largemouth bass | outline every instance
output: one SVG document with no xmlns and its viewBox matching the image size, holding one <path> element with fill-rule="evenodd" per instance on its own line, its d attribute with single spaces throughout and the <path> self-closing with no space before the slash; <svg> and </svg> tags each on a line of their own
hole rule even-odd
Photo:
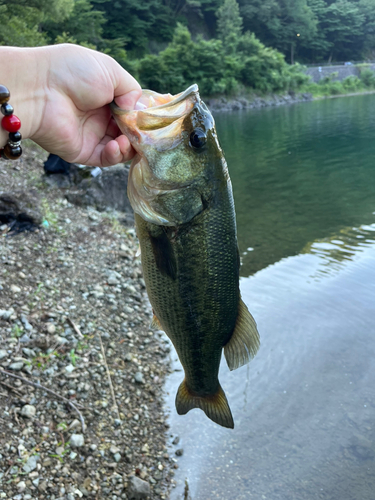
<svg viewBox="0 0 375 500">
<path fill-rule="evenodd" d="M 226 163 L 216 135 L 213 117 L 200 98 L 197 85 L 193 85 L 177 96 L 159 94 L 148 90 L 143 91 L 138 110 L 125 111 L 112 104 L 112 111 L 119 128 L 129 139 L 137 153 L 130 167 L 128 186 L 128 196 L 135 213 L 136 228 L 140 243 L 143 273 L 149 298 L 154 312 L 153 327 L 164 330 L 173 343 L 185 372 L 185 378 L 177 391 L 176 406 L 178 414 L 185 414 L 193 408 L 201 408 L 211 420 L 225 427 L 234 428 L 234 423 L 227 399 L 218 380 L 219 366 L 223 348 L 228 367 L 232 370 L 248 362 L 258 351 L 259 337 L 256 324 L 239 294 L 239 256 L 237 244 L 235 214 L 231 183 Z"/>
</svg>

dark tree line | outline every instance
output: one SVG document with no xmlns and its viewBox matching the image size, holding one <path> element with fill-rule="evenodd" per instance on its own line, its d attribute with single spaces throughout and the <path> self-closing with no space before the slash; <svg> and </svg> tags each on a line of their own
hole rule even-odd
<svg viewBox="0 0 375 500">
<path fill-rule="evenodd" d="M 161 91 L 179 91 L 184 85 L 198 81 L 207 94 L 237 91 L 242 86 L 265 92 L 295 89 L 305 81 L 297 65 L 292 68 L 287 63 L 375 59 L 375 0 L 0 0 L 0 45 L 31 46 L 67 42 L 81 44 L 110 54 L 140 79 L 142 84 Z"/>
</svg>

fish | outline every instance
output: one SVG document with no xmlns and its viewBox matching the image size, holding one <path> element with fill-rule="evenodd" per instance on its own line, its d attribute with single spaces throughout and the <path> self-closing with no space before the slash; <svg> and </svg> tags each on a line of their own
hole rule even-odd
<svg viewBox="0 0 375 500">
<path fill-rule="evenodd" d="M 154 314 L 151 327 L 164 331 L 173 343 L 186 375 L 178 389 L 175 402 L 177 413 L 182 416 L 194 408 L 202 409 L 209 419 L 226 428 L 234 428 L 233 417 L 225 394 L 219 382 L 218 373 L 223 350 L 229 369 L 233 370 L 247 363 L 257 352 L 260 342 L 256 322 L 241 298 L 239 286 L 239 274 L 240 262 L 232 187 L 227 165 L 217 137 L 213 116 L 200 97 L 196 83 L 177 95 L 161 94 L 144 89 L 135 110 L 122 110 L 113 102 L 111 106 L 112 114 L 120 129 L 128 138 L 136 153 L 130 166 L 128 184 L 128 197 L 134 212 L 136 229 L 140 244 L 142 269 L 148 295 Z"/>
</svg>

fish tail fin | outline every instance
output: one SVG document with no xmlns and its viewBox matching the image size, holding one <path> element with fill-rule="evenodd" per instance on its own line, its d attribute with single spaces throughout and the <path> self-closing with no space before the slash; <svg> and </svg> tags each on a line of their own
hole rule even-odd
<svg viewBox="0 0 375 500">
<path fill-rule="evenodd" d="M 240 299 L 236 324 L 232 336 L 228 342 L 224 347 L 224 353 L 229 369 L 234 370 L 247 363 L 254 357 L 258 350 L 260 345 L 260 341 L 256 323 L 242 299 Z"/>
<path fill-rule="evenodd" d="M 223 390 L 219 384 L 218 390 L 215 394 L 206 396 L 198 396 L 193 394 L 189 389 L 186 383 L 185 379 L 179 387 L 176 397 L 176 407 L 178 415 L 183 415 L 194 408 L 199 408 L 203 410 L 209 419 L 224 427 L 230 428 L 234 428 L 234 423 L 231 411 L 227 399 Z"/>
</svg>

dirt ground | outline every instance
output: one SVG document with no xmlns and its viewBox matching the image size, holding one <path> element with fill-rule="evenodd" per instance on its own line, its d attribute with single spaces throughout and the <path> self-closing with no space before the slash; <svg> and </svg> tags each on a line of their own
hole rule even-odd
<svg viewBox="0 0 375 500">
<path fill-rule="evenodd" d="M 37 230 L 9 236 L 9 225 L 0 223 L 0 499 L 28 500 L 93 498 L 98 499 L 167 498 L 177 460 L 166 443 L 174 439 L 168 432 L 162 399 L 163 382 L 169 367 L 169 345 L 162 332 L 154 332 L 149 329 L 151 311 L 141 273 L 140 260 L 135 256 L 138 245 L 134 229 L 122 225 L 121 214 L 74 206 L 65 200 L 65 191 L 47 187 L 42 177 L 46 153 L 36 147 L 28 145 L 22 159 L 16 162 L 0 161 L 0 192 L 31 191 L 42 212 L 43 223 Z"/>
</svg>

